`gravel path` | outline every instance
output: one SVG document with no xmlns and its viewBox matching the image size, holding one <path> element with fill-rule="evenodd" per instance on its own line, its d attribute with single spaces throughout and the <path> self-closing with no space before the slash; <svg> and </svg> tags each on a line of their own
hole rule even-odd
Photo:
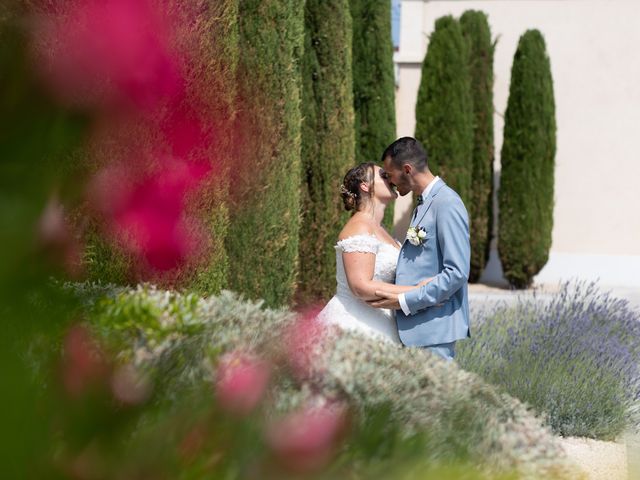
<svg viewBox="0 0 640 480">
<path fill-rule="evenodd" d="M 631 480 L 636 480 L 640 479 L 640 433 L 636 432 L 634 433 L 628 433 L 625 437 L 627 447 L 628 471 L 629 476 L 627 477 Z"/>
<path fill-rule="evenodd" d="M 627 449 L 626 443 L 606 442 L 582 438 L 568 437 L 561 439 L 561 443 L 569 459 L 579 466 L 586 476 L 586 480 L 626 480 L 634 477 L 629 476 Z"/>
</svg>

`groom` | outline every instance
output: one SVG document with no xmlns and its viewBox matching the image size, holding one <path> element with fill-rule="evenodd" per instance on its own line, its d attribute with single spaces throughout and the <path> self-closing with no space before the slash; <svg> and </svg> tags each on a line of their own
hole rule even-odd
<svg viewBox="0 0 640 480">
<path fill-rule="evenodd" d="M 382 157 L 386 177 L 402 197 L 412 191 L 417 197 L 418 204 L 413 213 L 410 232 L 400 251 L 396 273 L 396 285 L 415 285 L 432 276 L 431 282 L 402 294 L 394 294 L 383 290 L 375 292 L 380 299 L 369 302 L 373 307 L 397 309 L 396 320 L 400 338 L 404 345 L 424 347 L 448 360 L 453 360 L 455 353 L 455 341 L 469 336 L 469 314 L 467 284 L 470 266 L 470 251 L 468 215 L 460 196 L 429 170 L 427 162 L 427 153 L 419 141 L 410 137 L 403 137 L 392 143 L 385 151 Z"/>
</svg>

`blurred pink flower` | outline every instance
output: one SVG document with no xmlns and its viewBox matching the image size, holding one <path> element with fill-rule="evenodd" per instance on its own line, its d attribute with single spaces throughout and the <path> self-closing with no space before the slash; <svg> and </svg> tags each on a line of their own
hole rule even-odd
<svg viewBox="0 0 640 480">
<path fill-rule="evenodd" d="M 346 410 L 342 405 L 335 404 L 316 407 L 308 407 L 289 415 L 283 419 L 271 424 L 266 433 L 267 442 L 279 462 L 289 470 L 299 473 L 314 471 L 324 466 L 329 462 L 346 427 Z"/>
<path fill-rule="evenodd" d="M 78 277 L 82 270 L 81 257 L 80 252 L 81 248 L 65 215 L 64 207 L 54 193 L 49 199 L 36 225 L 36 234 L 38 243 L 54 262 L 59 264 L 65 269 L 67 273 L 73 277 Z"/>
<path fill-rule="evenodd" d="M 185 159 L 193 158 L 193 153 L 205 153 L 212 142 L 212 135 L 211 128 L 204 122 L 199 113 L 194 109 L 187 106 L 185 101 L 180 104 L 174 103 L 168 114 L 161 122 L 161 131 L 174 156 Z"/>
<path fill-rule="evenodd" d="M 98 158 L 109 163 L 98 174 L 88 189 L 90 200 L 104 220 L 104 232 L 119 245 L 144 261 L 135 263 L 136 268 L 164 273 L 198 257 L 207 243 L 204 227 L 187 213 L 187 202 L 206 177 L 221 169 L 211 158 L 211 146 L 214 139 L 212 121 L 201 111 L 199 92 L 186 89 L 191 84 L 184 76 L 180 66 L 189 64 L 187 52 L 178 56 L 176 50 L 180 14 L 170 18 L 171 7 L 149 0 L 70 0 L 58 8 L 52 7 L 40 19 L 40 30 L 33 35 L 38 65 L 55 93 L 65 102 L 87 108 L 97 108 L 93 126 L 100 126 L 93 146 Z"/>
<path fill-rule="evenodd" d="M 46 245 L 59 245 L 64 244 L 68 241 L 69 231 L 64 212 L 64 207 L 60 202 L 56 195 L 52 195 L 49 199 L 39 219 L 37 227 L 38 238 L 40 242 Z"/>
<path fill-rule="evenodd" d="M 138 372 L 133 365 L 124 365 L 115 370 L 111 378 L 111 389 L 114 396 L 121 403 L 127 405 L 138 405 L 144 403 L 149 397 L 151 393 L 151 386 L 148 380 Z"/>
<path fill-rule="evenodd" d="M 271 373 L 271 367 L 267 362 L 249 353 L 238 351 L 234 351 L 223 356 L 218 365 L 216 377 L 216 394 L 221 405 L 225 410 L 238 415 L 246 415 L 255 410 L 265 393 Z"/>
<path fill-rule="evenodd" d="M 169 159 L 161 161 L 156 171 L 136 181 L 133 172 L 128 172 L 125 166 L 116 166 L 105 169 L 96 179 L 89 190 L 99 211 L 106 215 L 111 235 L 117 239 L 130 251 L 144 258 L 153 269 L 162 271 L 174 268 L 196 253 L 203 243 L 198 225 L 194 220 L 190 222 L 184 213 L 186 197 L 208 173 L 209 165 L 203 162 L 188 162 Z"/>
<path fill-rule="evenodd" d="M 160 99 L 179 95 L 185 87 L 176 62 L 170 50 L 172 32 L 170 24 L 148 0 L 80 0 L 69 3 L 66 11 L 48 14 L 41 22 L 42 28 L 36 35 L 36 54 L 46 79 L 60 98 L 68 102 L 85 106 L 105 106 L 130 102 L 139 107 L 153 106 Z"/>
<path fill-rule="evenodd" d="M 296 320 L 292 325 L 288 327 L 284 333 L 284 343 L 287 359 L 290 364 L 294 374 L 300 379 L 304 379 L 312 375 L 313 370 L 318 367 L 318 357 L 322 349 L 322 343 L 325 339 L 326 333 L 326 327 L 316 319 L 321 307 L 317 306 L 312 306 L 301 312 Z"/>
<path fill-rule="evenodd" d="M 71 328 L 67 333 L 64 340 L 63 379 L 63 384 L 67 392 L 73 397 L 77 397 L 86 392 L 88 388 L 103 381 L 108 369 L 107 365 L 104 359 L 103 353 L 95 341 L 84 327 L 77 325 Z"/>
</svg>

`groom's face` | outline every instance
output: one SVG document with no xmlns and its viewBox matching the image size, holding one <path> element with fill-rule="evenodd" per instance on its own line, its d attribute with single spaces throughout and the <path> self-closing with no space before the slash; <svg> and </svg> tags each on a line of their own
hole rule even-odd
<svg viewBox="0 0 640 480">
<path fill-rule="evenodd" d="M 396 188 L 397 192 L 402 196 L 406 195 L 411 191 L 410 176 L 401 169 L 396 167 L 392 162 L 390 157 L 386 157 L 383 163 L 384 167 L 384 171 L 387 179 L 392 186 Z"/>
</svg>

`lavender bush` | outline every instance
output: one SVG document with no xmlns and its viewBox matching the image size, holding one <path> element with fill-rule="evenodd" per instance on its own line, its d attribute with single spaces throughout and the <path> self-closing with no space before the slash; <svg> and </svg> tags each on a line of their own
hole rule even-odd
<svg viewBox="0 0 640 480">
<path fill-rule="evenodd" d="M 479 325 L 470 341 L 460 342 L 458 362 L 464 368 L 479 374 L 488 382 L 501 387 L 511 395 L 528 403 L 541 413 L 555 432 L 564 436 L 582 436 L 600 439 L 613 439 L 625 430 L 638 424 L 638 403 L 640 388 L 640 313 L 632 309 L 626 300 L 618 299 L 602 291 L 593 283 L 564 283 L 559 293 L 546 300 L 536 297 L 529 299 L 519 299 L 515 306 L 500 305 L 492 311 L 481 313 L 478 320 Z"/>
</svg>

